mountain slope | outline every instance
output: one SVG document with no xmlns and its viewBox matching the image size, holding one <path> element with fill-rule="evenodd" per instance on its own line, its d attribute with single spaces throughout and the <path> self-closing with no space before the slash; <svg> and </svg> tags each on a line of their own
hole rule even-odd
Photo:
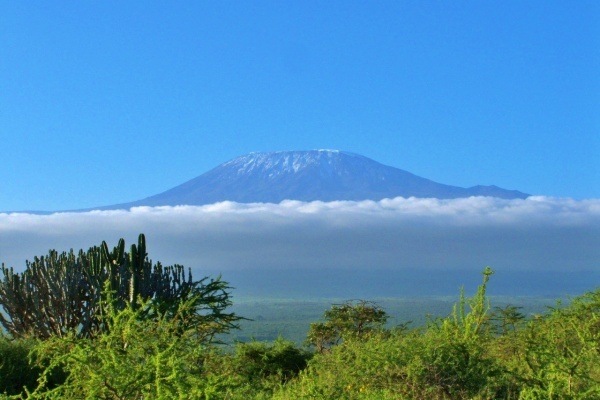
<svg viewBox="0 0 600 400">
<path fill-rule="evenodd" d="M 488 196 L 504 198 L 527 198 L 527 194 L 521 192 L 502 189 L 495 186 L 479 186 L 464 188 L 437 183 L 396 168 L 384 165 L 366 157 L 352 153 L 333 150 L 314 150 L 310 151 L 292 151 L 252 153 L 231 160 L 177 187 L 139 201 L 104 208 L 126 208 L 134 206 L 186 205 L 203 205 L 226 200 L 246 203 L 253 202 L 277 203 L 287 199 L 307 201 L 360 200 L 377 200 L 396 197 L 412 197 L 457 198 L 475 196 Z"/>
</svg>

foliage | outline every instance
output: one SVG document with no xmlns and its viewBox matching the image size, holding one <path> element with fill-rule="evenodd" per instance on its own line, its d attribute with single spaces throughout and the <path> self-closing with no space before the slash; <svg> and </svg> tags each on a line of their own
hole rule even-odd
<svg viewBox="0 0 600 400">
<path fill-rule="evenodd" d="M 510 389 L 510 378 L 506 376 L 494 358 L 487 352 L 487 346 L 493 339 L 487 326 L 489 306 L 486 295 L 486 285 L 493 271 L 489 268 L 484 271 L 483 283 L 473 298 L 467 299 L 462 295 L 452 314 L 444 319 L 432 321 L 425 329 L 409 331 L 402 329 L 388 332 L 382 331 L 364 337 L 348 335 L 341 344 L 332 347 L 330 352 L 319 354 L 310 362 L 308 368 L 300 374 L 300 378 L 284 388 L 277 394 L 278 398 L 293 399 L 309 398 L 367 399 L 375 398 L 388 399 L 406 398 L 413 399 L 425 398 L 432 399 L 494 399 L 506 394 Z"/>
<path fill-rule="evenodd" d="M 152 309 L 151 301 L 139 301 L 139 307 L 135 308 L 129 303 L 123 311 L 109 305 L 106 317 L 107 331 L 94 338 L 82 338 L 72 334 L 62 337 L 54 337 L 40 342 L 33 350 L 38 365 L 44 368 L 38 387 L 29 395 L 29 399 L 143 399 L 199 397 L 204 389 L 199 375 L 205 343 L 187 319 L 191 315 L 190 310 L 195 307 L 192 299 L 179 304 L 178 309 L 173 317 L 161 316 L 155 319 L 148 319 L 144 315 Z M 48 379 L 57 368 L 69 374 L 63 384 L 53 388 L 48 386 Z"/>
<path fill-rule="evenodd" d="M 255 341 L 247 343 L 237 343 L 236 348 L 235 357 L 238 370 L 252 379 L 272 376 L 276 376 L 283 382 L 287 381 L 298 374 L 302 370 L 306 367 L 308 361 L 311 357 L 311 353 L 298 348 L 291 342 L 280 337 L 271 344 Z"/>
<path fill-rule="evenodd" d="M 307 342 L 315 347 L 317 351 L 321 353 L 328 349 L 332 346 L 340 343 L 342 339 L 353 337 L 362 338 L 375 330 L 380 329 L 384 326 L 388 318 L 387 313 L 374 303 L 363 300 L 356 301 L 358 302 L 349 301 L 342 304 L 335 304 L 328 310 L 324 313 L 325 322 L 319 322 L 311 324 L 307 337 Z"/>
<path fill-rule="evenodd" d="M 35 342 L 32 340 L 16 340 L 10 339 L 4 336 L 0 336 L 0 393 L 4 392 L 5 394 L 14 395 L 22 393 L 25 388 L 31 389 L 35 388 L 37 378 L 41 372 L 40 368 L 32 367 L 29 363 L 28 355 Z"/>
<path fill-rule="evenodd" d="M 111 309 L 107 316 L 108 331 L 93 338 L 79 338 L 74 335 L 53 338 L 39 342 L 34 351 L 36 361 L 44 370 L 37 389 L 28 395 L 29 399 L 160 399 L 184 398 L 229 399 L 266 398 L 306 366 L 311 354 L 298 348 L 292 343 L 281 338 L 271 344 L 256 342 L 237 344 L 234 354 L 224 353 L 206 344 L 195 328 L 187 328 L 190 324 L 184 320 L 189 314 L 188 309 L 193 307 L 193 301 L 180 304 L 180 310 L 174 318 L 147 319 L 144 314 L 152 307 L 150 302 L 140 302 L 140 307 L 135 309 L 130 305 L 124 310 Z M 62 385 L 52 388 L 47 385 L 47 377 L 51 376 L 57 368 L 67 373 L 68 377 Z"/>
<path fill-rule="evenodd" d="M 391 333 L 377 332 L 364 339 L 351 338 L 323 353 L 317 353 L 309 363 L 308 368 L 300 373 L 298 379 L 292 381 L 274 395 L 274 399 L 344 399 L 375 398 L 382 395 L 391 386 L 393 381 L 401 382 L 403 378 L 397 366 L 402 364 L 405 356 L 403 342 L 404 338 L 402 333 Z"/>
<path fill-rule="evenodd" d="M 203 376 L 211 399 L 265 399 L 269 398 L 289 381 L 297 376 L 299 372 L 305 368 L 312 354 L 295 346 L 292 342 L 279 338 L 271 343 L 254 341 L 246 343 L 236 343 L 233 353 L 226 353 L 213 351 L 205 357 L 203 367 Z"/>
<path fill-rule="evenodd" d="M 556 307 L 549 315 L 533 320 L 521 334 L 523 350 L 515 355 L 515 374 L 524 382 L 523 399 L 547 398 L 552 399 L 585 399 L 600 398 L 600 289 L 574 299 L 568 307 Z"/>
<path fill-rule="evenodd" d="M 163 267 L 160 263 L 152 264 L 147 255 L 144 235 L 140 235 L 137 246 L 133 244 L 129 253 L 125 252 L 125 243 L 122 238 L 111 253 L 105 241 L 98 247 L 92 247 L 86 253 L 81 249 L 77 255 L 72 251 L 60 253 L 52 249 L 47 256 L 35 257 L 33 262 L 27 261 L 25 272 L 15 273 L 13 269 L 2 266 L 3 278 L 0 282 L 0 303 L 5 313 L 0 312 L 0 322 L 13 337 L 33 336 L 43 338 L 75 334 L 81 337 L 92 337 L 106 329 L 102 316 L 106 311 L 103 307 L 106 288 L 114 293 L 112 306 L 123 309 L 130 305 L 135 308 L 138 300 L 152 299 L 155 309 L 162 315 L 173 315 L 179 311 L 179 304 L 193 298 L 196 302 L 196 308 L 190 312 L 202 320 L 202 327 L 212 326 L 205 334 L 210 336 L 233 327 L 237 317 L 223 312 L 230 304 L 227 284 L 218 279 L 208 282 L 206 278 L 199 281 L 192 281 L 191 271 L 186 272 L 183 266 L 177 265 Z M 196 321 L 189 321 L 197 325 Z"/>
<path fill-rule="evenodd" d="M 431 322 L 427 330 L 420 339 L 419 353 L 415 360 L 419 360 L 417 369 L 413 371 L 416 383 L 436 392 L 436 396 L 443 398 L 471 398 L 475 396 L 482 396 L 486 391 L 490 391 L 491 379 L 500 373 L 498 367 L 486 353 L 486 346 L 490 341 L 491 337 L 488 323 L 490 306 L 486 294 L 487 284 L 493 272 L 488 266 L 483 272 L 483 283 L 479 286 L 476 294 L 470 299 L 466 299 L 462 290 L 459 302 L 455 306 L 451 315 L 445 319 Z"/>
</svg>

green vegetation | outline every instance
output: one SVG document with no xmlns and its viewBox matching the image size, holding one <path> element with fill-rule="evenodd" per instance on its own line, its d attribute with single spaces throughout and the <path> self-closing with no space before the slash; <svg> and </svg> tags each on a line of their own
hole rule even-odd
<svg viewBox="0 0 600 400">
<path fill-rule="evenodd" d="M 346 302 L 342 304 L 334 304 L 330 310 L 325 311 L 324 315 L 326 322 L 319 322 L 311 324 L 306 341 L 315 348 L 318 353 L 323 353 L 330 350 L 332 346 L 337 345 L 343 340 L 347 340 L 353 338 L 362 339 L 368 336 L 375 331 L 381 330 L 388 318 L 387 313 L 376 304 L 362 300 L 357 302 Z"/>
<path fill-rule="evenodd" d="M 0 282 L 0 302 L 6 315 L 0 313 L 0 323 L 14 337 L 31 337 L 46 338 L 75 334 L 80 337 L 92 337 L 106 330 L 105 315 L 107 306 L 121 310 L 129 306 L 136 308 L 136 302 L 153 299 L 147 315 L 173 315 L 179 311 L 179 304 L 195 298 L 191 322 L 198 326 L 211 327 L 204 333 L 209 337 L 232 328 L 238 319 L 235 315 L 222 312 L 231 305 L 227 291 L 228 285 L 220 279 L 193 281 L 190 270 L 187 275 L 183 266 L 177 265 L 163 267 L 160 263 L 154 264 L 147 258 L 145 236 L 140 234 L 137 245 L 132 245 L 129 253 L 125 252 L 125 243 L 122 238 L 111 253 L 105 241 L 98 247 L 92 247 L 86 253 L 81 249 L 77 255 L 72 251 L 60 253 L 52 249 L 47 256 L 35 257 L 33 262 L 27 262 L 26 269 L 22 274 L 2 265 L 3 278 Z M 106 301 L 107 292 L 111 294 L 111 302 Z"/>
<path fill-rule="evenodd" d="M 11 394 L 17 394 L 23 391 L 24 388 L 32 389 L 36 387 L 37 383 L 37 378 L 41 373 L 41 369 L 34 366 L 30 365 L 28 355 L 37 342 L 25 339 L 17 340 L 10 340 L 6 337 L 2 336 L 0 338 L 0 392 Z"/>
<path fill-rule="evenodd" d="M 82 334 L 82 319 L 78 326 L 66 325 L 53 334 L 37 334 L 32 328 L 0 337 L 0 398 L 25 399 L 392 399 L 600 399 L 600 289 L 573 299 L 566 306 L 560 303 L 542 314 L 527 318 L 522 309 L 513 305 L 491 306 L 486 290 L 493 271 L 487 267 L 483 272 L 483 282 L 472 297 L 462 295 L 446 317 L 429 317 L 426 323 L 413 328 L 404 323 L 385 325 L 392 317 L 378 304 L 366 301 L 351 301 L 334 304 L 323 314 L 323 320 L 310 324 L 305 347 L 280 337 L 273 341 L 249 341 L 227 346 L 214 341 L 215 335 L 227 332 L 240 320 L 235 313 L 225 312 L 231 304 L 226 283 L 215 279 L 218 288 L 188 279 L 192 293 L 180 294 L 165 304 L 159 296 L 144 296 L 140 290 L 134 299 L 125 296 L 107 278 L 102 286 L 94 319 L 98 327 L 92 334 Z M 8 312 L 5 297 L 0 297 L 8 323 L 19 316 Z M 2 285 L 23 277 L 10 271 L 11 280 L 5 278 Z"/>
<path fill-rule="evenodd" d="M 222 341 L 228 343 L 255 341 L 271 342 L 281 336 L 299 345 L 305 344 L 311 324 L 318 322 L 325 322 L 324 312 L 334 304 L 344 304 L 345 298 L 313 298 L 305 300 L 293 299 L 245 297 L 239 295 L 236 289 L 231 310 L 249 319 L 239 320 L 239 328 L 219 337 Z M 386 312 L 388 319 L 385 326 L 390 329 L 397 326 L 418 327 L 424 326 L 432 319 L 449 315 L 457 299 L 456 294 L 452 296 L 423 296 L 388 298 L 373 298 L 377 305 Z M 499 309 L 514 307 L 527 318 L 543 314 L 556 303 L 556 299 L 552 297 L 528 296 L 490 296 L 490 300 L 494 306 L 491 311 L 493 315 L 499 314 Z M 491 287 L 495 285 L 494 275 Z M 523 307 L 512 306 L 516 303 Z"/>
</svg>

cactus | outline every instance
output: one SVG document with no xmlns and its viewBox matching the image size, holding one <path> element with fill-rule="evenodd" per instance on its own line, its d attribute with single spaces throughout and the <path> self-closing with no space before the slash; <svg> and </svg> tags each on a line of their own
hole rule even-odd
<svg viewBox="0 0 600 400">
<path fill-rule="evenodd" d="M 34 258 L 33 262 L 27 261 L 25 272 L 17 273 L 2 264 L 1 270 L 3 278 L 0 282 L 0 323 L 14 337 L 32 336 L 45 338 L 55 335 L 61 336 L 73 331 L 82 337 L 91 337 L 105 329 L 102 318 L 107 298 L 111 299 L 111 307 L 122 309 L 127 306 L 135 307 L 139 299 L 145 300 L 152 299 L 155 306 L 155 315 L 169 313 L 173 315 L 181 301 L 197 296 L 197 308 L 194 313 L 206 309 L 205 304 L 216 304 L 218 308 L 212 309 L 213 315 L 195 315 L 196 322 L 213 316 L 223 332 L 235 326 L 234 322 L 238 319 L 234 314 L 221 313 L 230 304 L 227 284 L 219 279 L 205 283 L 206 278 L 199 281 L 193 281 L 190 269 L 187 275 L 184 267 L 180 265 L 163 267 L 159 262 L 154 264 L 147 258 L 145 237 L 140 233 L 137 246 L 133 244 L 128 255 L 125 251 L 125 241 L 121 239 L 111 253 L 105 241 L 98 247 L 91 247 L 86 253 L 82 250 L 76 255 L 74 251 L 59 253 L 52 249 L 46 256 Z M 110 296 L 103 292 L 107 289 L 111 292 Z"/>
</svg>

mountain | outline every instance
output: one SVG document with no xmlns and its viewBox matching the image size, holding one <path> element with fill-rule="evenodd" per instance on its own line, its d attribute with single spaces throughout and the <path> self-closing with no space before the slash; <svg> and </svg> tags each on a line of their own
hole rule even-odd
<svg viewBox="0 0 600 400">
<path fill-rule="evenodd" d="M 310 151 L 291 151 L 251 153 L 231 160 L 191 180 L 164 192 L 135 202 L 101 208 L 105 209 L 126 208 L 137 206 L 188 205 L 204 205 L 227 200 L 244 203 L 257 202 L 278 203 L 287 199 L 306 201 L 361 200 L 379 200 L 384 198 L 405 197 L 428 197 L 444 199 L 477 196 L 489 196 L 509 199 L 518 198 L 525 198 L 529 195 L 512 189 L 508 190 L 493 186 L 477 186 L 465 188 L 437 183 L 400 169 L 384 165 L 366 157 L 357 154 L 335 150 L 314 150 Z"/>
</svg>

